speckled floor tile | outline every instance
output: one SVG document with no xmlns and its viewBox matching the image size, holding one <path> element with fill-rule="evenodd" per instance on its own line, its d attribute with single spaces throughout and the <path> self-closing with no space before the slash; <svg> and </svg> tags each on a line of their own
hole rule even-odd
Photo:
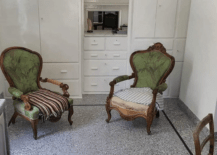
<svg viewBox="0 0 217 155">
<path fill-rule="evenodd" d="M 184 146 L 162 113 L 161 114 L 159 119 L 155 119 L 151 128 L 152 134 L 151 136 L 147 135 L 146 128 L 146 121 L 140 117 L 133 121 L 126 121 L 120 118 L 118 112 L 112 110 L 112 118 L 109 124 L 105 122 L 107 115 L 104 106 L 74 106 L 74 114 L 72 118 L 74 123 L 71 127 L 67 120 L 67 112 L 64 113 L 60 121 L 55 123 L 47 122 L 43 123 L 39 121 L 38 130 L 38 140 L 34 140 L 32 130 L 30 123 L 19 117 L 17 118 L 16 123 L 8 128 L 11 154 L 14 155 L 42 155 L 90 155 L 102 155 L 106 154 L 119 155 L 138 155 L 142 154 L 149 155 L 187 155 L 188 153 Z M 170 99 L 165 102 L 165 111 L 171 119 L 192 150 L 194 150 L 192 135 L 192 129 L 196 126 L 188 120 L 182 111 L 179 110 L 175 104 L 172 103 L 177 101 L 176 100 Z M 84 95 L 82 100 L 75 100 L 74 104 L 105 104 L 106 95 Z M 12 100 L 7 100 L 7 122 L 13 113 Z"/>
</svg>

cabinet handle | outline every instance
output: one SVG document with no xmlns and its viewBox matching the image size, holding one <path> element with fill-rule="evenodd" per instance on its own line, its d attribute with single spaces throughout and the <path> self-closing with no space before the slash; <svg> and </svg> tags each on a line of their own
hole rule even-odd
<svg viewBox="0 0 217 155">
<path fill-rule="evenodd" d="M 112 56 L 116 57 L 120 57 L 120 54 L 115 54 Z"/>
<path fill-rule="evenodd" d="M 91 54 L 91 57 L 98 57 L 98 54 Z"/>
<path fill-rule="evenodd" d="M 65 70 L 61 70 L 61 73 L 67 73 L 69 71 Z"/>
<path fill-rule="evenodd" d="M 91 45 L 98 45 L 98 43 L 91 43 Z"/>
<path fill-rule="evenodd" d="M 95 83 L 92 83 L 91 86 L 97 86 L 99 84 Z"/>
<path fill-rule="evenodd" d="M 113 70 L 119 70 L 119 67 L 114 67 Z"/>
<path fill-rule="evenodd" d="M 98 67 L 92 67 L 91 70 L 98 70 Z"/>
<path fill-rule="evenodd" d="M 115 43 L 114 41 L 114 45 L 120 45 L 121 43 L 116 41 Z"/>
</svg>

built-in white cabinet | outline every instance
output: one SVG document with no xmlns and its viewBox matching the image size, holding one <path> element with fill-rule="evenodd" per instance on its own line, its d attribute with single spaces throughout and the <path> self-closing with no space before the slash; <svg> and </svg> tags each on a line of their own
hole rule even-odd
<svg viewBox="0 0 217 155">
<path fill-rule="evenodd" d="M 177 97 L 179 96 L 180 88 L 181 79 L 182 71 L 183 62 L 177 62 L 176 61 L 175 66 L 172 72 L 169 77 L 169 97 Z"/>
<path fill-rule="evenodd" d="M 186 39 L 175 39 L 174 42 L 173 56 L 174 56 L 176 61 L 181 62 L 184 60 L 185 47 Z"/>
<path fill-rule="evenodd" d="M 150 46 L 157 42 L 161 42 L 164 46 L 169 54 L 174 56 L 176 61 L 174 70 L 173 70 L 171 75 L 167 79 L 168 89 L 164 93 L 164 97 L 178 97 L 179 93 L 183 59 L 184 58 L 186 37 L 191 0 L 134 0 L 132 9 L 133 15 L 132 31 L 131 50 L 129 55 L 133 52 L 139 50 L 146 50 Z M 128 74 L 132 74 L 132 69 L 128 66 Z M 127 87 L 132 84 L 133 80 L 127 83 Z"/>
<path fill-rule="evenodd" d="M 84 37 L 84 50 L 83 59 L 84 57 L 83 64 L 83 81 L 84 79 L 83 88 L 83 93 L 86 94 L 104 94 L 109 92 L 110 88 L 109 82 L 110 82 L 116 77 L 122 75 L 126 75 L 127 69 L 127 62 L 126 60 L 127 56 L 128 44 L 128 37 L 116 37 L 110 36 L 104 37 L 102 36 L 94 37 L 94 35 L 89 37 Z M 125 84 L 124 82 L 120 84 L 118 84 L 115 88 L 115 90 L 123 89 L 125 88 Z"/>
<path fill-rule="evenodd" d="M 174 37 L 175 28 L 176 20 L 177 4 L 178 0 L 158 0 L 157 9 L 156 22 L 156 26 L 155 37 Z"/>
<path fill-rule="evenodd" d="M 155 33 L 155 22 L 156 12 L 157 0 L 134 0 L 133 7 L 133 28 L 133 38 L 148 37 L 154 37 Z M 134 24 L 135 23 L 137 24 Z"/>
<path fill-rule="evenodd" d="M 39 11 L 41 42 L 41 48 L 42 56 L 45 62 L 79 62 L 79 25 L 79 11 L 80 0 L 39 0 Z"/>
<path fill-rule="evenodd" d="M 176 36 L 177 38 L 186 37 L 187 33 L 188 23 L 189 19 L 189 15 L 191 3 L 191 0 L 178 0 L 178 8 L 177 17 L 176 32 Z"/>
<path fill-rule="evenodd" d="M 0 46 L 1 53 L 5 49 L 12 46 L 20 46 L 25 47 L 31 49 L 40 53 L 40 39 L 39 30 L 38 5 L 38 1 L 36 0 L 23 0 L 19 1 L 9 0 L 1 0 L 0 3 Z"/>
</svg>

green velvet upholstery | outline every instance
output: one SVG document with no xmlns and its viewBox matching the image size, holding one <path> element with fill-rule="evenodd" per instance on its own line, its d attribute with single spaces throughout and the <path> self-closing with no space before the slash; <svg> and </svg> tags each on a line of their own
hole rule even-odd
<svg viewBox="0 0 217 155">
<path fill-rule="evenodd" d="M 22 96 L 20 95 L 24 95 L 22 94 L 24 93 L 19 90 L 13 87 L 9 87 L 8 90 L 11 95 L 17 98 L 20 98 Z"/>
<path fill-rule="evenodd" d="M 37 81 L 37 77 L 39 70 L 40 64 L 40 60 L 38 56 L 37 55 L 21 49 L 15 49 L 8 51 L 5 55 L 3 64 L 4 64 L 5 71 L 7 72 L 13 81 L 15 85 L 16 88 L 25 94 L 29 92 L 38 90 Z"/>
<path fill-rule="evenodd" d="M 30 111 L 26 111 L 25 108 L 25 103 L 23 101 L 19 100 L 14 100 L 13 104 L 15 109 L 15 111 L 16 111 L 21 114 L 27 117 L 32 120 L 35 120 L 39 118 L 39 112 L 40 112 L 38 108 L 34 106 L 32 106 L 32 110 Z"/>
<path fill-rule="evenodd" d="M 155 89 L 158 89 L 159 92 L 161 92 L 165 91 L 168 87 L 169 86 L 165 83 L 162 83 L 162 84 L 156 87 Z"/>
<path fill-rule="evenodd" d="M 129 79 L 129 76 L 127 75 L 121 75 L 123 76 L 119 76 L 114 79 L 116 82 L 117 83 L 124 81 Z"/>
<path fill-rule="evenodd" d="M 141 88 L 142 87 L 148 87 L 154 90 L 159 84 L 160 79 L 162 78 L 171 65 L 171 59 L 159 51 L 151 51 L 153 52 L 142 53 L 138 53 L 133 56 L 133 63 L 136 69 L 138 77 L 138 80 L 136 86 L 137 87 Z M 164 84 L 162 87 L 165 88 Z"/>
</svg>

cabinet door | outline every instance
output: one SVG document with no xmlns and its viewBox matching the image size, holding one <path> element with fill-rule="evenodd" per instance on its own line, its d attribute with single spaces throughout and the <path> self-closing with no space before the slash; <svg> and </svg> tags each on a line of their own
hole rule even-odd
<svg viewBox="0 0 217 155">
<path fill-rule="evenodd" d="M 170 76 L 169 75 L 170 83 L 169 81 L 170 92 L 169 90 L 170 94 L 169 96 L 172 97 L 179 97 L 180 87 L 181 81 L 182 69 L 183 63 L 181 62 L 177 62 L 176 61 L 175 66 Z"/>
<path fill-rule="evenodd" d="M 79 46 L 79 10 L 81 1 L 79 0 L 39 0 L 40 25 L 41 35 L 41 49 L 44 62 L 78 62 Z"/>
<path fill-rule="evenodd" d="M 186 39 L 185 41 L 185 39 L 177 39 L 174 41 L 174 45 L 173 56 L 175 57 L 175 61 L 184 61 L 185 46 Z"/>
<path fill-rule="evenodd" d="M 0 53 L 6 48 L 13 46 L 20 46 L 25 47 L 38 52 L 40 53 L 40 43 L 39 30 L 38 9 L 38 4 L 37 0 L 23 0 L 19 1 L 11 0 L 0 0 L 0 43 L 1 45 L 0 49 Z"/>
<path fill-rule="evenodd" d="M 176 16 L 177 0 L 158 0 L 157 11 L 156 24 L 156 28 L 155 37 L 174 37 L 175 25 L 176 20 Z"/>
<path fill-rule="evenodd" d="M 187 33 L 188 24 L 189 16 L 191 1 L 192 0 L 179 0 L 178 5 L 177 21 L 176 32 L 176 37 L 186 37 Z"/>
<path fill-rule="evenodd" d="M 133 36 L 134 38 L 141 37 L 154 37 L 155 27 L 155 22 L 156 10 L 157 0 L 134 0 L 133 15 Z"/>
</svg>

